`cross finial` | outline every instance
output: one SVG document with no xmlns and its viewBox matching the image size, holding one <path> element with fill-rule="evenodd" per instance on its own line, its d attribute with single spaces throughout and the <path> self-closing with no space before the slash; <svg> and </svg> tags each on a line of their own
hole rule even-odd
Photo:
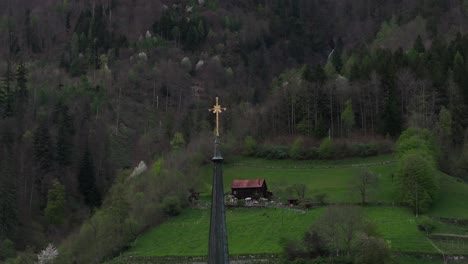
<svg viewBox="0 0 468 264">
<path fill-rule="evenodd" d="M 219 106 L 219 101 L 217 96 L 216 99 L 216 103 L 213 108 L 209 109 L 209 111 L 214 113 L 215 115 L 216 113 L 216 136 L 219 136 L 219 115 L 221 112 L 226 110 L 228 108 L 222 108 L 220 104 Z"/>
</svg>

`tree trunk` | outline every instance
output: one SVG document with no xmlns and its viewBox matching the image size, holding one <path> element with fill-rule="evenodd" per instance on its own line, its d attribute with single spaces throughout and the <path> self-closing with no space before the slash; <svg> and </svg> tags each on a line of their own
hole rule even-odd
<svg viewBox="0 0 468 264">
<path fill-rule="evenodd" d="M 120 111 L 121 99 L 122 85 L 119 85 L 118 103 L 117 107 L 117 111 L 116 126 L 116 132 L 117 134 L 119 130 L 120 116 Z"/>
<path fill-rule="evenodd" d="M 167 85 L 166 86 L 166 101 L 165 110 L 166 114 L 168 110 L 169 97 L 168 92 L 169 94 L 169 89 Z"/>
<path fill-rule="evenodd" d="M 333 138 L 334 133 L 333 116 L 333 101 L 332 90 L 330 90 L 330 137 Z"/>
<path fill-rule="evenodd" d="M 155 81 L 154 79 L 153 84 L 153 90 L 152 103 L 153 109 L 155 105 L 155 92 L 156 88 L 155 85 L 156 87 Z"/>
</svg>

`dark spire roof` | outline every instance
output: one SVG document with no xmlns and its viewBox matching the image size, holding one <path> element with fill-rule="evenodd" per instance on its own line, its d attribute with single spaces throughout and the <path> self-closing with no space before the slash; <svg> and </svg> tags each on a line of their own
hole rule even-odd
<svg viewBox="0 0 468 264">
<path fill-rule="evenodd" d="M 229 264 L 227 233 L 225 217 L 224 194 L 223 186 L 222 165 L 223 160 L 220 149 L 220 140 L 218 135 L 215 140 L 214 156 L 213 156 L 212 160 L 214 164 L 214 170 L 212 190 L 212 198 L 210 224 L 209 241 L 208 256 L 208 264 Z"/>
</svg>

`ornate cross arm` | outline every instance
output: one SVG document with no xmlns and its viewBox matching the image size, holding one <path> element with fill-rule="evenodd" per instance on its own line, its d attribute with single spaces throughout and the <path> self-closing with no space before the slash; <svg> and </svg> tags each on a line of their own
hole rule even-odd
<svg viewBox="0 0 468 264">
<path fill-rule="evenodd" d="M 216 106 L 215 104 L 213 108 L 209 109 L 209 111 L 214 113 L 215 115 L 216 113 L 216 136 L 219 136 L 219 115 L 221 112 L 226 110 L 228 108 L 222 108 L 221 105 L 219 105 L 218 97 L 216 97 Z"/>
</svg>

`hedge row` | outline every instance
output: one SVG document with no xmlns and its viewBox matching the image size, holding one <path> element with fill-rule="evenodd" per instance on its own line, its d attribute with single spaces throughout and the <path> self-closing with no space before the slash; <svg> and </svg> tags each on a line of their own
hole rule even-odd
<svg viewBox="0 0 468 264">
<path fill-rule="evenodd" d="M 376 142 L 352 144 L 342 142 L 336 143 L 326 139 L 322 143 L 319 147 L 303 148 L 299 149 L 298 154 L 295 150 L 294 155 L 291 155 L 291 148 L 287 146 L 271 146 L 265 145 L 256 147 L 251 156 L 269 159 L 294 159 L 298 160 L 305 159 L 340 159 L 350 157 L 366 157 L 389 153 L 393 152 L 393 144 L 389 142 Z"/>
</svg>

